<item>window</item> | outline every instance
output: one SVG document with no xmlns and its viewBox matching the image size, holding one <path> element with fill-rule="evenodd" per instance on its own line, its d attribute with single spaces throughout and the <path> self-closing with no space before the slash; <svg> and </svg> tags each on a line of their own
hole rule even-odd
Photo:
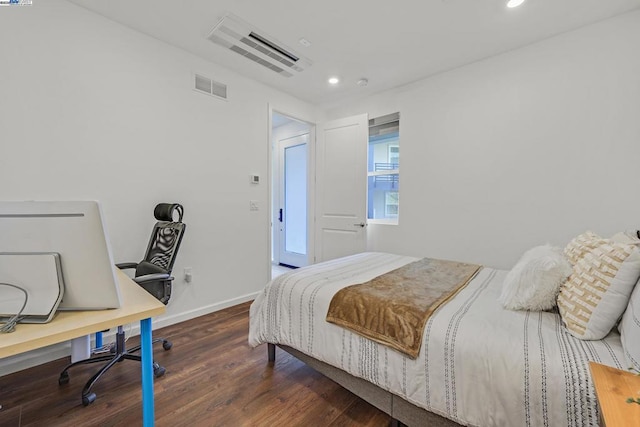
<svg viewBox="0 0 640 427">
<path fill-rule="evenodd" d="M 399 146 L 397 145 L 389 145 L 388 150 L 388 159 L 389 163 L 398 165 L 399 161 Z"/>
<path fill-rule="evenodd" d="M 394 191 L 392 192 L 390 191 L 385 193 L 385 216 L 390 217 L 397 217 L 398 213 L 398 192 Z"/>
<path fill-rule="evenodd" d="M 399 211 L 399 165 L 400 161 L 399 136 L 399 113 L 395 113 L 369 120 L 368 174 L 368 196 L 367 200 L 368 210 L 368 219 L 375 223 L 386 223 L 397 224 Z"/>
</svg>

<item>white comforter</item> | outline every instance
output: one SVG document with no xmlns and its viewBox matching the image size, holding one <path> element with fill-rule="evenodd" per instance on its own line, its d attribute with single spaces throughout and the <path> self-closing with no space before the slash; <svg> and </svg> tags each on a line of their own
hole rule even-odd
<svg viewBox="0 0 640 427">
<path fill-rule="evenodd" d="M 251 306 L 249 343 L 254 346 L 267 342 L 287 345 L 375 384 L 419 406 L 464 425 L 485 426 L 598 426 L 598 411 L 588 366 L 589 360 L 620 368 L 624 360 L 619 336 L 613 332 L 601 341 L 581 341 L 566 333 L 558 314 L 550 312 L 519 312 L 504 310 L 497 301 L 506 271 L 484 268 L 457 296 L 437 310 L 427 323 L 421 350 L 416 361 L 324 320 L 333 294 L 345 286 L 364 282 L 415 260 L 415 258 L 379 253 L 364 253 L 295 270 L 273 280 Z"/>
</svg>

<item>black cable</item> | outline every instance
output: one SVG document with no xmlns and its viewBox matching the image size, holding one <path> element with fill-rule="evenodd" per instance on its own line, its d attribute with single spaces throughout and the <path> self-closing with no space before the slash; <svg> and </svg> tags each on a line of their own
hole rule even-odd
<svg viewBox="0 0 640 427">
<path fill-rule="evenodd" d="M 12 287 L 17 289 L 23 292 L 25 296 L 24 302 L 21 308 L 18 313 L 9 318 L 1 328 L 0 326 L 0 333 L 10 333 L 15 331 L 15 328 L 18 322 L 19 322 L 25 317 L 21 316 L 21 315 L 25 308 L 27 304 L 28 300 L 28 295 L 27 291 L 23 288 L 12 284 L 6 283 L 0 283 L 2 285 Z"/>
</svg>

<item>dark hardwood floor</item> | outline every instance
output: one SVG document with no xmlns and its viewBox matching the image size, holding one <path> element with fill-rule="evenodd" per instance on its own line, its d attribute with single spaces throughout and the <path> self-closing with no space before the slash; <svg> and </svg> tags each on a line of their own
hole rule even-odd
<svg viewBox="0 0 640 427">
<path fill-rule="evenodd" d="M 169 338 L 173 343 L 173 349 L 164 352 L 159 344 L 154 349 L 155 360 L 167 369 L 165 376 L 154 380 L 156 426 L 388 426 L 391 420 L 388 416 L 278 348 L 275 365 L 267 363 L 266 345 L 251 349 L 247 343 L 249 302 L 182 323 L 154 331 L 154 336 Z M 116 365 L 93 387 L 98 399 L 87 407 L 81 405 L 81 391 L 85 382 L 96 370 L 96 366 L 87 365 L 74 368 L 70 373 L 70 383 L 58 386 L 58 374 L 68 362 L 67 357 L 0 378 L 0 427 L 35 426 L 138 426 L 142 424 L 140 365 L 132 361 L 125 361 Z M 138 342 L 136 337 L 127 342 L 128 348 Z"/>
</svg>

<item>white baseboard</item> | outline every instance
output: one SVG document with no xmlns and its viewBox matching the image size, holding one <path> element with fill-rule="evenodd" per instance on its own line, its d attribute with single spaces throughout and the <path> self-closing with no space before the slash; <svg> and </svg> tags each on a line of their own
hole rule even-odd
<svg viewBox="0 0 640 427">
<path fill-rule="evenodd" d="M 196 309 L 157 319 L 154 319 L 153 324 L 153 329 L 157 329 L 185 321 L 208 314 L 249 301 L 253 300 L 263 291 L 259 291 L 216 303 Z M 139 322 L 136 327 L 139 331 Z"/>
<path fill-rule="evenodd" d="M 0 377 L 15 372 L 35 366 L 70 355 L 71 351 L 71 347 L 70 342 L 65 342 L 5 358 L 0 361 Z M 16 328 L 19 329 L 19 323 Z"/>
<path fill-rule="evenodd" d="M 0 377 L 61 358 L 71 355 L 71 347 L 70 342 L 64 342 L 36 350 L 5 358 L 0 361 Z M 206 306 L 185 312 L 152 320 L 152 327 L 154 330 L 175 324 L 208 314 L 255 299 L 261 291 L 259 291 Z M 135 322 L 130 328 L 125 328 L 128 337 L 140 335 L 140 329 L 139 322 Z M 108 343 L 115 335 L 115 329 L 112 329 L 103 334 L 103 342 Z M 93 335 L 91 346 L 95 345 Z"/>
</svg>

